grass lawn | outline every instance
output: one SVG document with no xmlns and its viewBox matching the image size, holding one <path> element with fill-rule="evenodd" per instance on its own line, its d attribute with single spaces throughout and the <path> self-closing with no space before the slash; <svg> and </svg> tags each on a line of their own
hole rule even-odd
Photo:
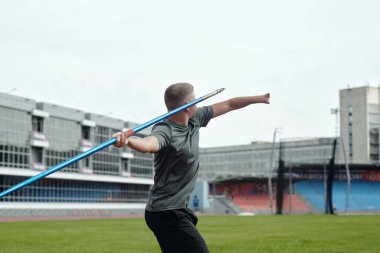
<svg viewBox="0 0 380 253">
<path fill-rule="evenodd" d="M 263 253 L 272 252 L 281 253 L 333 253 L 337 252 L 346 253 L 380 253 L 380 216 L 341 216 L 301 215 L 299 216 L 261 216 L 249 217 L 227 216 L 200 216 L 198 227 L 205 239 L 212 253 L 253 253 L 258 252 Z M 147 228 L 143 218 L 123 219 L 73 220 L 67 221 L 44 221 L 10 222 L 0 223 L 0 253 L 26 253 L 33 252 L 37 253 L 52 252 L 56 253 L 65 252 L 110 252 L 157 253 L 161 252 L 153 234 Z"/>
</svg>

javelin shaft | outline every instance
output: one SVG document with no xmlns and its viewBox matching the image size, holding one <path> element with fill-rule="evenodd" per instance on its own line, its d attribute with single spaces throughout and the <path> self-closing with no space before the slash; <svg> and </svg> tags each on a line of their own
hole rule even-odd
<svg viewBox="0 0 380 253">
<path fill-rule="evenodd" d="M 117 138 L 111 138 L 105 142 L 80 154 L 61 163 L 52 167 L 47 170 L 28 179 L 0 193 L 0 198 L 1 198 L 28 185 L 40 180 L 45 177 L 62 169 L 97 152 L 103 149 L 116 143 Z M 166 113 L 147 122 L 127 131 L 126 130 L 127 136 L 131 136 L 136 133 L 146 128 L 167 118 L 204 100 L 221 92 L 225 89 L 223 88 L 215 91 L 192 101 L 167 113 Z"/>
</svg>

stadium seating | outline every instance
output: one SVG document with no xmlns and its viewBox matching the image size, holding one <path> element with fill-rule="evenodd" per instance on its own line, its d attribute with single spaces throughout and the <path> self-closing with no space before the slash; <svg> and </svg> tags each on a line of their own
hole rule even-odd
<svg viewBox="0 0 380 253">
<path fill-rule="evenodd" d="M 270 211 L 269 204 L 269 198 L 267 194 L 265 195 L 254 195 L 250 194 L 252 195 L 237 195 L 237 196 L 233 198 L 233 203 L 241 208 L 242 210 L 257 213 L 261 213 L 261 212 L 265 213 Z"/>
<path fill-rule="evenodd" d="M 288 189 L 285 189 L 283 201 L 283 213 L 305 213 L 312 212 L 323 213 L 325 210 L 325 185 L 323 180 L 307 180 L 298 182 L 294 186 L 295 190 L 294 194 L 289 194 Z M 244 211 L 259 213 L 270 213 L 269 196 L 267 189 L 264 184 L 256 183 L 225 183 L 216 185 L 215 192 L 220 195 L 224 195 L 232 200 L 234 204 L 241 208 Z M 360 180 L 351 180 L 348 212 L 380 212 L 380 182 L 375 182 Z M 346 189 L 347 185 L 346 181 L 334 181 L 333 188 L 333 200 L 334 208 L 339 212 L 345 211 L 346 207 Z M 274 211 L 276 206 L 276 196 L 274 196 L 273 201 Z M 277 193 L 274 189 L 273 194 Z"/>
<path fill-rule="evenodd" d="M 353 212 L 376 212 L 380 211 L 380 182 L 374 182 L 359 180 L 352 180 L 350 186 L 350 194 L 348 211 Z M 312 180 L 308 181 L 302 181 L 295 184 L 296 193 L 299 195 L 316 210 L 323 212 L 325 208 L 324 183 L 322 180 Z M 347 185 L 346 181 L 335 181 L 333 185 L 333 202 L 337 211 L 344 211 L 346 207 L 346 189 Z"/>
<path fill-rule="evenodd" d="M 220 184 L 216 185 L 215 189 L 216 195 L 224 195 L 232 200 L 234 204 L 244 211 L 258 213 L 270 213 L 270 200 L 268 190 L 266 183 L 258 182 L 260 183 L 245 182 L 247 183 L 230 183 Z M 301 213 L 310 212 L 311 210 L 310 208 L 298 195 L 285 193 L 283 201 L 283 212 Z M 276 196 L 274 196 L 273 203 L 274 210 L 276 206 Z M 273 190 L 273 191 L 275 195 L 275 190 Z"/>
</svg>

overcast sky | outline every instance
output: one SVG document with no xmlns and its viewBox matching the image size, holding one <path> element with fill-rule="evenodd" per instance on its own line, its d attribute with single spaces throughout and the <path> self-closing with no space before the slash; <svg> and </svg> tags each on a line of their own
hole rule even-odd
<svg viewBox="0 0 380 253">
<path fill-rule="evenodd" d="M 200 104 L 206 105 L 236 96 L 263 94 L 269 91 L 272 96 L 271 105 L 254 105 L 213 120 L 201 133 L 200 145 L 204 147 L 245 144 L 255 140 L 271 141 L 274 128 L 281 127 L 281 138 L 306 137 L 329 137 L 335 135 L 335 119 L 330 113 L 330 108 L 339 106 L 339 89 L 368 85 L 378 86 L 380 82 L 380 1 L 355 0 L 335 1 L 309 1 L 305 0 L 283 1 L 257 0 L 237 1 L 116 1 L 102 0 L 80 1 L 1 0 L 0 5 L 0 91 L 34 99 L 141 123 L 164 113 L 163 92 L 168 85 L 177 82 L 191 82 L 195 87 L 197 97 L 223 87 L 227 88 L 224 92 Z"/>
</svg>

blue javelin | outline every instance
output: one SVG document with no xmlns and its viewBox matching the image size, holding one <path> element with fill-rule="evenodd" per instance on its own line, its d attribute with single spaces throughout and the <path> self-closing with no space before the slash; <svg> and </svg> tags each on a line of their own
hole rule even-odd
<svg viewBox="0 0 380 253">
<path fill-rule="evenodd" d="M 117 138 L 112 138 L 87 151 L 82 153 L 59 164 L 52 167 L 47 170 L 28 179 L 0 193 L 0 198 L 1 198 L 28 185 L 40 180 L 51 174 L 56 172 L 95 153 L 103 149 L 116 143 Z M 132 129 L 126 130 L 126 136 L 131 136 L 136 133 L 148 127 L 169 117 L 179 112 L 211 97 L 223 91 L 224 87 L 215 91 L 203 96 L 175 109 L 164 114 L 151 120 Z"/>
</svg>

